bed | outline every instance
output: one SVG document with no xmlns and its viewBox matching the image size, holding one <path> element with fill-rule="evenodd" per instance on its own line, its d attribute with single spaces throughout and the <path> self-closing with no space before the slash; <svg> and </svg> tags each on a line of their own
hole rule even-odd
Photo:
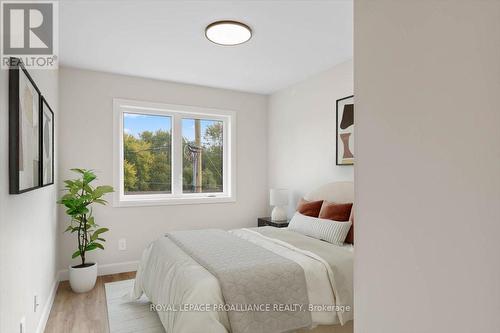
<svg viewBox="0 0 500 333">
<path fill-rule="evenodd" d="M 340 246 L 321 241 L 284 228 L 263 227 L 238 229 L 227 232 L 220 230 L 188 231 L 171 233 L 155 241 L 144 251 L 138 270 L 133 293 L 137 299 L 144 293 L 153 304 L 166 331 L 178 333 L 206 332 L 211 333 L 240 332 L 328 332 L 343 333 L 352 332 L 353 316 L 352 266 L 353 250 L 351 245 Z M 323 200 L 339 202 L 354 202 L 353 184 L 349 182 L 337 182 L 328 184 L 308 194 L 305 198 L 309 200 Z"/>
</svg>

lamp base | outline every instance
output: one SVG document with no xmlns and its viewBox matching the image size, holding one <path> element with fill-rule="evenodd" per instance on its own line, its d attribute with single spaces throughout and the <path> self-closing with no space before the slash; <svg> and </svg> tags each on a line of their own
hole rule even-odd
<svg viewBox="0 0 500 333">
<path fill-rule="evenodd" d="M 287 214 L 285 210 L 280 206 L 275 206 L 272 211 L 271 216 L 271 220 L 274 221 L 286 221 L 287 219 Z"/>
</svg>

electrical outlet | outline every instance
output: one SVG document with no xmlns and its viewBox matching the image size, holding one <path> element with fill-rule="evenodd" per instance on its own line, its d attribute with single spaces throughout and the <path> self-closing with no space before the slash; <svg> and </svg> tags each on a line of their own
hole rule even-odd
<svg viewBox="0 0 500 333">
<path fill-rule="evenodd" d="M 118 249 L 121 251 L 125 251 L 126 249 L 126 239 L 124 238 L 120 239 L 119 240 L 118 245 Z"/>
<path fill-rule="evenodd" d="M 37 312 L 37 310 L 40 304 L 39 304 L 38 300 L 38 296 L 36 294 L 34 297 L 34 301 L 33 306 L 34 312 Z"/>
<path fill-rule="evenodd" d="M 19 329 L 19 333 L 26 333 L 26 318 L 24 317 L 22 317 L 20 321 Z"/>
</svg>

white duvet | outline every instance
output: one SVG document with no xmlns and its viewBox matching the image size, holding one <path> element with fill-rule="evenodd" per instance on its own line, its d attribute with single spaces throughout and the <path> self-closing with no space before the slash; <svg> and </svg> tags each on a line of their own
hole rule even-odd
<svg viewBox="0 0 500 333">
<path fill-rule="evenodd" d="M 157 305 L 158 314 L 167 332 L 184 333 L 200 332 L 215 333 L 228 332 L 230 327 L 227 314 L 224 310 L 217 312 L 213 311 L 199 312 L 180 309 L 179 305 L 194 304 L 225 304 L 217 279 L 203 267 L 186 254 L 166 237 L 162 237 L 150 245 L 144 252 L 137 273 L 133 296 L 138 299 L 144 292 L 152 303 Z M 335 306 L 334 290 L 332 286 L 333 274 L 330 266 L 318 256 L 306 251 L 301 250 L 285 242 L 262 235 L 249 229 L 239 229 L 231 231 L 234 235 L 252 242 L 286 258 L 294 261 L 302 267 L 305 273 L 307 289 L 310 304 Z M 335 311 L 311 312 L 313 326 L 338 324 L 340 321 Z"/>
</svg>

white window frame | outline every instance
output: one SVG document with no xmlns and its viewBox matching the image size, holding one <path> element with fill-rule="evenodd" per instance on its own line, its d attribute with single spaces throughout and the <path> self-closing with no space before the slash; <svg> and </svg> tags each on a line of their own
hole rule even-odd
<svg viewBox="0 0 500 333">
<path fill-rule="evenodd" d="M 113 103 L 113 180 L 115 190 L 113 198 L 113 206 L 118 207 L 165 205 L 219 203 L 232 202 L 236 201 L 236 111 L 190 106 L 148 102 L 114 98 Z M 172 193 L 166 194 L 148 194 L 124 195 L 124 159 L 123 138 L 124 128 L 123 123 L 124 113 L 130 113 L 171 117 L 172 131 L 171 157 L 172 165 Z M 223 122 L 223 192 L 211 193 L 182 193 L 183 162 L 182 155 L 182 122 L 183 118 L 197 119 L 218 120 Z"/>
</svg>

